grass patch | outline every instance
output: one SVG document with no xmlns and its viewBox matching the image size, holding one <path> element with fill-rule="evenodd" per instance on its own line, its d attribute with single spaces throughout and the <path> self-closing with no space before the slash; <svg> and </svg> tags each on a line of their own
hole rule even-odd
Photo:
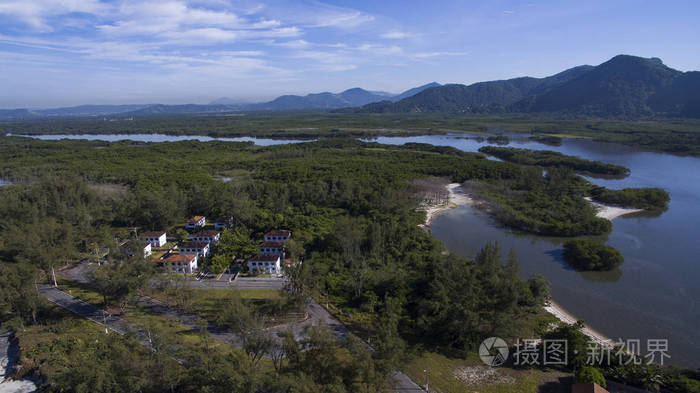
<svg viewBox="0 0 700 393">
<path fill-rule="evenodd" d="M 103 296 L 87 286 L 76 282 L 61 278 L 62 279 L 58 279 L 58 289 L 87 303 L 100 307 L 105 307 Z"/>
<path fill-rule="evenodd" d="M 564 393 L 570 393 L 570 374 L 551 370 L 516 370 L 508 367 L 492 368 L 483 364 L 475 354 L 470 354 L 467 359 L 453 358 L 432 352 L 424 352 L 405 365 L 403 371 L 417 383 L 424 387 L 428 378 L 431 392 L 446 393 L 461 393 L 468 392 L 491 393 L 535 393 L 539 392 Z"/>
<path fill-rule="evenodd" d="M 40 371 L 45 375 L 53 375 L 60 369 L 51 361 L 53 354 L 52 343 L 58 339 L 84 340 L 104 336 L 104 328 L 93 322 L 78 316 L 54 304 L 50 304 L 46 309 L 42 310 L 42 317 L 46 318 L 43 324 L 29 326 L 14 333 L 18 339 L 20 347 L 20 361 L 21 367 L 15 378 L 21 378 Z"/>
</svg>

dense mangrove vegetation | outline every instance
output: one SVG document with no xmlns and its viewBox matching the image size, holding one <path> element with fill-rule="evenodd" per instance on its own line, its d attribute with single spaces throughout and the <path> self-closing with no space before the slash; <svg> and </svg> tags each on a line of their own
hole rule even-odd
<svg viewBox="0 0 700 393">
<path fill-rule="evenodd" d="M 74 118 L 0 122 L 0 134 L 119 134 L 162 133 L 174 135 L 243 136 L 286 138 L 347 137 L 369 137 L 374 136 L 442 134 L 451 131 L 458 131 L 474 133 L 531 133 L 544 138 L 580 137 L 641 147 L 650 150 L 689 155 L 700 155 L 700 121 L 692 119 L 677 119 L 634 121 L 596 120 L 560 117 L 556 118 L 535 115 L 489 116 L 434 113 L 369 114 L 316 112 L 279 112 L 165 116 Z M 557 139 L 547 139 L 555 143 Z"/>
<path fill-rule="evenodd" d="M 596 218 L 594 209 L 582 198 L 591 185 L 567 168 L 551 168 L 545 176 L 535 167 L 492 161 L 451 148 L 423 145 L 391 146 L 340 139 L 267 147 L 231 142 L 111 143 L 95 141 L 44 141 L 5 136 L 0 144 L 0 175 L 16 184 L 0 188 L 0 324 L 17 332 L 25 351 L 22 372 L 44 379 L 46 391 L 62 391 L 79 385 L 83 391 L 187 391 L 192 390 L 248 392 L 386 391 L 386 381 L 411 347 L 466 355 L 486 336 L 513 338 L 532 333 L 550 289 L 543 276 L 520 278 L 516 254 L 503 255 L 496 244 L 488 244 L 472 258 L 444 254 L 444 246 L 417 225 L 426 217 L 417 209 L 420 179 L 439 177 L 468 184 L 492 201 L 490 207 L 504 223 L 540 233 L 569 234 L 608 232 L 610 221 Z M 167 230 L 170 237 L 181 238 L 183 220 L 195 214 L 234 217 L 234 230 L 222 234 L 222 255 L 245 255 L 255 244 L 250 242 L 272 228 L 288 228 L 295 234 L 289 252 L 305 262 L 288 272 L 291 289 L 283 300 L 260 304 L 224 298 L 213 311 L 200 312 L 200 317 L 242 334 L 245 347 L 226 349 L 214 344 L 205 331 L 184 333 L 135 307 L 138 291 L 159 272 L 151 265 L 120 253 L 119 239 L 131 239 L 142 230 Z M 135 336 L 106 337 L 93 325 L 48 304 L 35 289 L 52 280 L 56 269 L 83 259 L 105 258 L 123 263 L 103 266 L 89 275 L 90 287 L 75 291 L 94 291 L 94 302 L 126 311 L 149 335 L 155 351 L 138 346 Z M 303 341 L 287 335 L 278 345 L 260 331 L 266 313 L 301 302 L 300 292 L 330 304 L 350 327 L 372 342 L 373 352 L 353 337 L 338 342 L 324 329 L 311 331 Z M 197 294 L 174 281 L 162 291 L 178 306 L 196 309 Z"/>
<path fill-rule="evenodd" d="M 469 187 L 472 193 L 484 201 L 481 206 L 491 212 L 503 224 L 516 229 L 532 233 L 555 236 L 597 235 L 608 233 L 612 227 L 610 221 L 596 216 L 595 208 L 582 197 L 590 187 L 589 182 L 573 173 L 570 169 L 560 168 L 550 168 L 544 177 L 540 168 L 532 167 L 524 167 L 517 176 L 485 182 L 470 182 Z"/>
<path fill-rule="evenodd" d="M 504 264 L 497 246 L 489 245 L 473 259 L 443 255 L 444 247 L 418 226 L 425 216 L 417 210 L 411 180 L 427 176 L 484 179 L 512 176 L 520 170 L 511 164 L 493 163 L 468 153 L 422 151 L 419 147 L 399 148 L 341 140 L 262 148 L 243 143 L 199 142 L 144 144 L 74 141 L 46 142 L 17 138 L 4 138 L 2 174 L 21 183 L 0 189 L 0 248 L 2 325 L 19 330 L 57 323 L 54 309 L 35 291 L 38 284 L 52 281 L 56 269 L 85 258 L 96 258 L 109 248 L 112 261 L 118 261 L 119 239 L 131 239 L 138 230 L 172 230 L 193 214 L 233 216 L 236 229 L 254 239 L 274 227 L 293 230 L 296 254 L 304 259 L 294 284 L 310 295 L 324 296 L 370 336 L 376 350 L 370 354 L 356 341 L 334 343 L 322 332 L 312 334 L 307 343 L 288 342 L 290 354 L 294 346 L 320 349 L 292 356 L 275 370 L 255 369 L 262 352 L 238 352 L 213 358 L 218 364 L 212 365 L 156 327 L 146 326 L 158 346 L 154 355 L 140 349 L 125 354 L 129 338 L 94 342 L 75 338 L 75 322 L 59 322 L 57 338 L 31 348 L 27 362 L 42 363 L 47 355 L 62 371 L 39 367 L 34 372 L 48 380 L 48 391 L 59 391 L 83 382 L 100 390 L 122 383 L 126 392 L 134 386 L 165 386 L 164 390 L 184 391 L 194 381 L 215 391 L 278 391 L 292 385 L 304 385 L 307 391 L 379 391 L 385 388 L 385 377 L 395 368 L 405 342 L 470 351 L 487 335 L 513 336 L 530 325 L 527 321 L 548 296 L 547 282 L 538 276 L 524 281 L 518 274 L 518 259 L 512 254 Z M 123 262 L 96 269 L 90 276 L 92 290 L 100 294 L 99 302 L 126 310 L 136 301 L 136 291 L 156 273 L 145 263 L 124 257 Z M 213 177 L 228 174 L 236 180 L 224 184 Z M 232 375 L 227 370 L 245 368 L 246 373 Z M 137 371 L 128 364 L 144 364 Z M 207 348 L 205 334 L 200 347 Z"/>
<path fill-rule="evenodd" d="M 578 270 L 587 271 L 598 271 L 611 270 L 617 267 L 623 263 L 624 259 L 620 252 L 614 248 L 597 241 L 578 239 L 569 240 L 564 243 L 564 259 L 573 267 Z"/>
<path fill-rule="evenodd" d="M 544 150 L 538 151 L 514 148 L 489 146 L 483 146 L 479 151 L 506 161 L 526 165 L 534 165 L 546 167 L 557 167 L 568 168 L 574 171 L 584 173 L 596 175 L 617 176 L 623 177 L 629 175 L 629 169 L 621 166 L 583 159 L 577 157 L 569 156 L 556 152 Z"/>
<path fill-rule="evenodd" d="M 668 192 L 662 189 L 656 188 L 627 188 L 619 190 L 613 190 L 602 187 L 593 187 L 590 192 L 593 199 L 600 202 L 620 206 L 632 208 L 657 210 L 666 208 L 670 199 Z"/>
</svg>

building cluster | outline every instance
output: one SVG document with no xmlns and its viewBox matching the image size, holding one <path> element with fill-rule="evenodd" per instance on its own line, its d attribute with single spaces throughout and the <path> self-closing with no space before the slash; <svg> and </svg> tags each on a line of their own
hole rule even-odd
<svg viewBox="0 0 700 393">
<path fill-rule="evenodd" d="M 219 219 L 213 223 L 215 230 L 203 230 L 207 223 L 206 216 L 195 216 L 185 222 L 185 227 L 190 233 L 185 241 L 181 242 L 177 247 L 178 253 L 169 252 L 159 260 L 160 264 L 173 271 L 180 273 L 190 274 L 198 271 L 198 261 L 211 255 L 213 245 L 219 241 L 221 233 L 217 230 L 232 227 L 232 218 Z M 291 231 L 285 230 L 274 230 L 264 234 L 264 241 L 260 244 L 257 255 L 247 261 L 249 271 L 262 274 L 281 274 L 281 265 L 285 258 L 285 242 L 291 238 Z M 152 255 L 152 248 L 163 248 L 167 242 L 167 236 L 165 232 L 148 232 L 141 235 L 144 239 L 144 258 Z"/>
<path fill-rule="evenodd" d="M 281 264 L 285 257 L 285 242 L 291 238 L 291 231 L 285 230 L 274 230 L 265 234 L 263 242 L 259 246 L 258 254 L 248 261 L 248 268 L 250 272 L 255 272 L 263 274 L 281 274 Z"/>
</svg>

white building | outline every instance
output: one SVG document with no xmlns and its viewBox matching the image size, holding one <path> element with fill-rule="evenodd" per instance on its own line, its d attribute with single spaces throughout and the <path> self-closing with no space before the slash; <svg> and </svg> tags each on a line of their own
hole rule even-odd
<svg viewBox="0 0 700 393">
<path fill-rule="evenodd" d="M 222 230 L 227 228 L 231 228 L 233 225 L 233 217 L 224 217 L 217 219 L 214 223 L 214 228 L 217 230 Z"/>
<path fill-rule="evenodd" d="M 186 229 L 194 229 L 200 227 L 204 227 L 206 224 L 206 220 L 205 216 L 195 216 L 190 219 L 186 221 L 185 226 Z"/>
<path fill-rule="evenodd" d="M 166 244 L 167 240 L 166 233 L 164 232 L 148 232 L 143 234 L 145 240 L 151 244 L 151 246 L 157 248 L 162 247 Z"/>
<path fill-rule="evenodd" d="M 144 258 L 146 258 L 152 255 L 152 248 L 151 243 L 144 243 L 143 250 L 143 254 Z"/>
<path fill-rule="evenodd" d="M 284 254 L 284 242 L 266 241 L 259 246 L 259 253 L 264 254 Z"/>
<path fill-rule="evenodd" d="M 287 230 L 274 230 L 264 234 L 264 240 L 267 241 L 279 241 L 283 242 L 287 240 L 291 237 L 291 231 Z"/>
<path fill-rule="evenodd" d="M 218 242 L 220 236 L 220 232 L 216 231 L 203 231 L 188 235 L 187 240 L 192 241 L 199 242 L 214 243 Z"/>
<path fill-rule="evenodd" d="M 173 271 L 180 273 L 185 273 L 190 274 L 196 272 L 198 268 L 197 263 L 197 254 L 172 254 L 165 258 L 162 262 L 163 266 Z"/>
<path fill-rule="evenodd" d="M 205 257 L 209 256 L 210 252 L 210 244 L 207 242 L 186 242 L 178 246 L 179 251 L 184 254 L 195 254 L 199 257 Z"/>
<path fill-rule="evenodd" d="M 146 258 L 152 255 L 151 243 L 143 241 L 135 240 L 129 240 L 120 245 L 122 247 L 121 251 L 126 257 L 133 258 Z"/>
<path fill-rule="evenodd" d="M 264 274 L 281 274 L 281 267 L 280 265 L 281 259 L 279 254 L 259 254 L 252 258 L 248 262 L 248 267 L 250 272 L 254 273 L 258 272 Z"/>
</svg>

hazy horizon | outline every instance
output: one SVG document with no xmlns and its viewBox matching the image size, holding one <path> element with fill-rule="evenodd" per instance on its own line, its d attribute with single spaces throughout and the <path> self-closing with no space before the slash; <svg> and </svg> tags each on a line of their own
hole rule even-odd
<svg viewBox="0 0 700 393">
<path fill-rule="evenodd" d="M 93 104 L 203 104 L 222 97 L 249 102 L 265 101 L 284 94 L 335 93 L 354 87 L 396 93 L 434 81 L 441 83 L 470 83 L 523 76 L 544 77 L 578 65 L 597 65 L 619 54 L 661 58 L 669 67 L 685 71 L 700 69 L 700 54 L 696 49 L 700 28 L 696 22 L 700 5 L 682 1 L 664 3 L 637 1 L 571 3 L 502 1 L 483 2 L 450 0 L 434 4 L 397 2 L 337 1 L 332 4 L 316 1 L 145 0 L 74 0 L 4 0 L 0 6 L 0 84 L 0 108 L 46 108 Z"/>
</svg>

